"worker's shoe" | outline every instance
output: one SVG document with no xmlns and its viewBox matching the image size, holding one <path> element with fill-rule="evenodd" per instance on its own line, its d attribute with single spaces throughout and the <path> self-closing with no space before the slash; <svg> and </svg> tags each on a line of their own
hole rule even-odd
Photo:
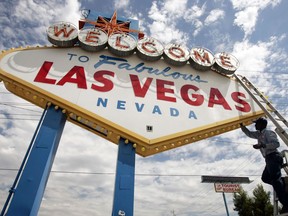
<svg viewBox="0 0 288 216">
<path fill-rule="evenodd" d="M 288 215 L 288 206 L 283 206 L 281 210 L 279 211 L 280 215 L 284 215 L 282 216 L 287 215 Z"/>
</svg>

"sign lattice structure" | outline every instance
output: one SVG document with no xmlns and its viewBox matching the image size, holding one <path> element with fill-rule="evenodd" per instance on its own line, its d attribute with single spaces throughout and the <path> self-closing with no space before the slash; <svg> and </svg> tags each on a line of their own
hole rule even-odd
<svg viewBox="0 0 288 216">
<path fill-rule="evenodd" d="M 215 72 L 206 67 L 215 60 L 207 61 L 209 55 L 202 49 L 193 49 L 193 60 L 188 63 L 189 55 L 185 63 L 177 64 L 177 58 L 183 58 L 182 47 L 169 44 L 169 48 L 159 52 L 163 57 L 155 56 L 155 50 L 161 49 L 161 44 L 156 43 L 154 39 L 144 39 L 139 41 L 141 53 L 135 51 L 138 41 L 130 43 L 131 38 L 127 34 L 117 33 L 105 36 L 104 32 L 93 28 L 80 30 L 78 38 L 82 38 L 84 46 L 75 45 L 75 36 L 68 38 L 76 32 L 69 25 L 57 24 L 49 30 L 55 33 L 52 41 L 59 39 L 61 47 L 20 48 L 3 52 L 0 57 L 0 77 L 9 91 L 41 107 L 45 108 L 47 104 L 51 103 L 62 109 L 67 115 L 68 120 L 117 144 L 121 137 L 132 143 L 139 155 L 148 156 L 227 132 L 238 128 L 239 123 L 249 124 L 255 119 L 263 115 L 262 111 L 237 81 L 232 78 Z M 200 61 L 197 68 L 191 66 L 195 63 L 195 59 Z M 224 62 L 228 63 L 229 57 L 223 55 Z M 205 71 L 200 67 L 206 60 Z M 148 54 L 143 56 L 143 50 Z M 99 43 L 101 47 L 95 47 Z M 130 47 L 132 43 L 134 47 Z"/>
</svg>

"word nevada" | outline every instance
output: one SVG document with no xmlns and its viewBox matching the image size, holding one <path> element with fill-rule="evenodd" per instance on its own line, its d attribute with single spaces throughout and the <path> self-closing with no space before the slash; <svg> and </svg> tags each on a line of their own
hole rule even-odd
<svg viewBox="0 0 288 216">
<path fill-rule="evenodd" d="M 170 43 L 165 46 L 159 41 L 157 39 L 150 37 L 143 37 L 137 41 L 131 34 L 121 32 L 114 33 L 109 36 L 105 31 L 97 27 L 89 27 L 83 28 L 78 31 L 76 27 L 72 24 L 67 22 L 60 22 L 50 26 L 47 31 L 48 40 L 53 44 L 59 47 L 72 47 L 77 44 L 83 49 L 90 52 L 96 52 L 102 50 L 107 46 L 109 51 L 115 55 L 123 57 L 131 55 L 136 51 L 139 58 L 148 61 L 158 61 L 162 56 L 167 63 L 178 66 L 185 65 L 188 61 L 193 68 L 200 71 L 211 70 L 227 75 L 231 75 L 239 68 L 239 62 L 233 55 L 223 52 L 213 55 L 212 52 L 205 48 L 199 47 L 193 48 L 189 51 L 187 47 L 183 45 L 172 43 Z"/>
</svg>

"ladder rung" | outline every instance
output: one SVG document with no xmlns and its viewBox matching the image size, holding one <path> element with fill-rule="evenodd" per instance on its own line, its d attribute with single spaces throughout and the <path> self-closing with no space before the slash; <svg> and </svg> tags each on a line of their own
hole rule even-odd
<svg viewBox="0 0 288 216">
<path fill-rule="evenodd" d="M 277 118 L 274 119 L 277 121 L 283 121 L 281 119 Z"/>
<path fill-rule="evenodd" d="M 280 133 L 284 135 L 287 135 L 285 134 L 286 132 L 283 128 L 280 132 L 278 129 L 279 133 Z"/>
<path fill-rule="evenodd" d="M 269 108 L 270 108 L 269 111 L 275 113 L 273 114 L 277 114 L 275 112 L 275 109 L 271 109 L 270 105 Z"/>
</svg>

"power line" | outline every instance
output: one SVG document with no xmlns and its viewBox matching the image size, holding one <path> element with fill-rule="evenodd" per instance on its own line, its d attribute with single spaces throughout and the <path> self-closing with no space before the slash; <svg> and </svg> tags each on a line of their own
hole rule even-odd
<svg viewBox="0 0 288 216">
<path fill-rule="evenodd" d="M 13 116 L 11 115 L 15 116 L 19 116 L 20 114 L 20 116 L 24 115 L 28 115 L 25 113 L 10 113 L 0 112 L 0 114 L 7 115 Z M 36 117 L 40 116 L 39 117 L 42 115 L 38 114 L 29 114 L 29 116 L 38 116 Z"/>
<path fill-rule="evenodd" d="M 159 177 L 200 177 L 204 175 L 205 174 L 166 174 L 148 173 L 135 173 L 136 176 L 140 176 Z M 97 172 L 79 171 L 66 171 L 56 170 L 52 170 L 51 173 L 66 174 L 76 174 L 95 175 L 114 175 L 117 173 L 113 172 Z M 10 168 L 0 168 L 0 171 L 18 171 L 18 169 Z M 248 175 L 250 176 L 255 176 L 257 177 L 262 175 L 255 175 Z"/>
<path fill-rule="evenodd" d="M 39 121 L 39 119 L 30 119 L 26 118 L 28 119 L 20 118 L 0 118 L 2 120 L 12 120 L 23 121 L 27 120 L 32 121 Z"/>
<path fill-rule="evenodd" d="M 8 106 L 11 107 L 24 110 L 33 112 L 42 113 L 40 111 L 29 109 L 14 105 L 8 104 L 7 104 L 0 102 L 0 105 Z"/>
</svg>

